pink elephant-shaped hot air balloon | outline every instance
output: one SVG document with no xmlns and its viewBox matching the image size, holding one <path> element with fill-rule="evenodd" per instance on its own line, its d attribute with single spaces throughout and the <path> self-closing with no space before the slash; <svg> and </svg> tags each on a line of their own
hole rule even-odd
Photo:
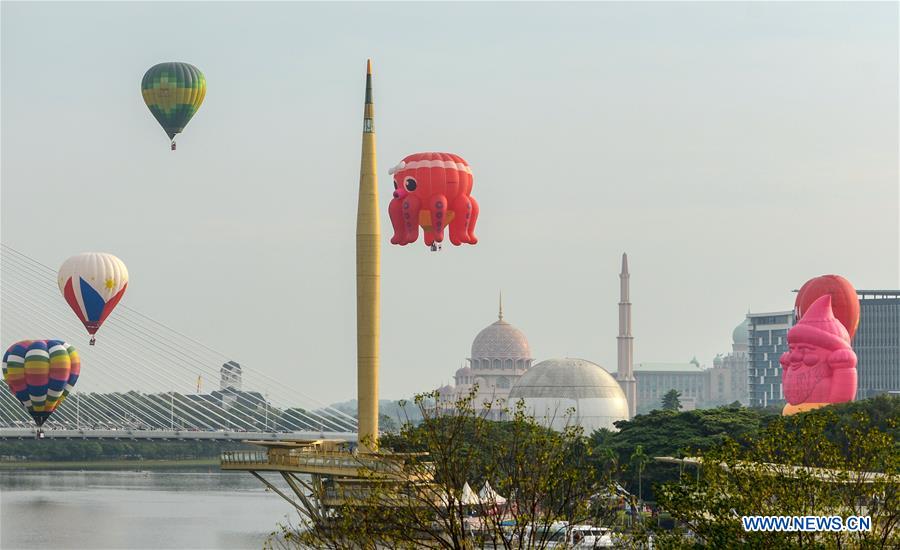
<svg viewBox="0 0 900 550">
<path fill-rule="evenodd" d="M 404 245 L 414 242 L 418 239 L 420 225 L 424 231 L 424 243 L 435 251 L 444 238 L 444 229 L 449 227 L 449 238 L 453 245 L 478 243 L 474 231 L 479 211 L 478 203 L 471 195 L 473 180 L 472 172 L 466 161 L 456 154 L 429 152 L 409 155 L 388 172 L 392 175 L 395 190 L 388 210 L 394 230 L 391 244 Z"/>
<path fill-rule="evenodd" d="M 803 316 L 787 333 L 789 350 L 779 358 L 783 369 L 783 391 L 788 402 L 782 414 L 788 415 L 825 406 L 829 404 L 852 401 L 855 397 L 857 386 L 857 357 L 851 347 L 849 332 L 833 314 L 830 295 L 826 294 L 817 299 L 805 312 Z"/>
</svg>

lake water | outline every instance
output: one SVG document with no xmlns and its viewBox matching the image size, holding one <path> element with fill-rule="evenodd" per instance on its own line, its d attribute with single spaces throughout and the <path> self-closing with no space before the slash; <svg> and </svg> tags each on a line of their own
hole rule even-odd
<svg viewBox="0 0 900 550">
<path fill-rule="evenodd" d="M 0 548 L 31 550 L 37 548 L 70 549 L 208 549 L 261 548 L 268 535 L 277 528 L 277 523 L 297 523 L 297 515 L 292 506 L 272 492 L 267 492 L 258 480 L 247 472 L 218 472 L 214 468 L 212 472 L 182 472 L 160 471 L 142 472 L 0 471 Z"/>
</svg>

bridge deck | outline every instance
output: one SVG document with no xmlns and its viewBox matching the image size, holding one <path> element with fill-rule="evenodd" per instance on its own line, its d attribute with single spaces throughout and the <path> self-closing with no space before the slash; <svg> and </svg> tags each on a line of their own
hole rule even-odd
<svg viewBox="0 0 900 550">
<path fill-rule="evenodd" d="M 285 453 L 278 453 L 270 451 L 227 451 L 222 454 L 219 467 L 224 470 L 265 471 L 273 471 L 357 478 L 375 474 L 400 479 L 409 479 L 409 473 L 404 470 L 403 463 L 407 457 L 403 456 L 355 454 L 343 451 L 304 451 Z"/>
<path fill-rule="evenodd" d="M 258 432 L 234 431 L 146 430 L 128 429 L 106 430 L 93 430 L 43 429 L 44 439 L 123 439 L 146 440 L 220 440 L 241 441 L 249 439 L 268 441 L 303 440 L 333 438 L 351 441 L 355 441 L 357 433 L 353 432 Z M 0 428 L 0 439 L 32 439 L 37 437 L 35 428 Z"/>
</svg>

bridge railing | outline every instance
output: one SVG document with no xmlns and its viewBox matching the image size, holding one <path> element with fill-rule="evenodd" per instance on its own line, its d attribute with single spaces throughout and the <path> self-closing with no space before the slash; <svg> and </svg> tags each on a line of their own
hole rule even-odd
<svg viewBox="0 0 900 550">
<path fill-rule="evenodd" d="M 226 466 L 230 465 L 241 466 L 276 466 L 300 468 L 359 470 L 396 476 L 408 477 L 409 473 L 404 470 L 404 457 L 392 457 L 384 455 L 370 457 L 339 451 L 309 450 L 293 451 L 286 453 L 248 450 L 224 451 L 221 456 L 221 464 Z M 424 473 L 429 474 L 432 464 L 422 464 L 425 468 Z"/>
<path fill-rule="evenodd" d="M 223 452 L 220 459 L 222 464 L 246 465 L 261 464 L 269 464 L 269 458 L 266 451 L 243 450 L 241 451 L 229 451 Z"/>
</svg>

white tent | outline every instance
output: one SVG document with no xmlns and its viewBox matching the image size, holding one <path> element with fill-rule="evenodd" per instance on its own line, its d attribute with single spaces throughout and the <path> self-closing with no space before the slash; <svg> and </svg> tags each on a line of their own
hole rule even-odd
<svg viewBox="0 0 900 550">
<path fill-rule="evenodd" d="M 488 481 L 486 481 L 479 494 L 479 499 L 486 504 L 493 504 L 500 505 L 506 503 L 507 499 L 498 494 L 490 485 Z"/>
<path fill-rule="evenodd" d="M 462 489 L 462 493 L 460 497 L 460 502 L 464 505 L 476 505 L 480 503 L 480 499 L 471 488 L 467 481 Z"/>
</svg>

